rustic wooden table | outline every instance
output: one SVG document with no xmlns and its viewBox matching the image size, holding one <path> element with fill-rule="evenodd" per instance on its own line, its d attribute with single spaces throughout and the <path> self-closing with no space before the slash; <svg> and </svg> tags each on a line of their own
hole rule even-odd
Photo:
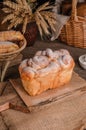
<svg viewBox="0 0 86 130">
<path fill-rule="evenodd" d="M 67 98 L 62 101 L 58 102 L 54 102 L 52 103 L 48 106 L 44 108 L 40 109 L 38 109 L 30 113 L 25 113 L 18 111 L 10 109 L 7 110 L 0 113 L 0 130 L 9 130 L 7 129 L 14 130 L 56 130 L 82 130 L 85 128 L 86 118 L 86 89 L 84 89 L 83 91 L 83 95 L 82 93 L 77 95 L 75 94 L 74 96 L 70 97 Z M 86 49 L 83 49 L 71 47 L 66 45 L 62 43 L 57 41 L 57 40 L 53 42 L 43 41 L 42 42 L 39 38 L 34 45 L 35 46 L 30 47 L 26 47 L 22 53 L 23 53 L 23 59 L 32 57 L 35 53 L 35 52 L 39 50 L 43 50 L 47 48 L 52 48 L 50 49 L 56 50 L 62 48 L 68 49 L 75 61 L 76 65 L 74 69 L 74 71 L 78 73 L 80 77 L 81 77 L 85 80 L 83 81 L 86 82 L 86 70 L 84 70 L 79 66 L 78 59 L 79 56 L 86 53 Z M 25 105 L 17 94 L 8 80 L 8 79 L 13 78 L 19 78 L 18 65 L 9 68 L 6 74 L 5 81 L 1 87 L 0 88 L 1 89 L 0 103 L 8 101 L 12 101 L 12 103 L 25 107 Z M 4 88 L 4 91 L 1 90 L 3 90 Z"/>
</svg>

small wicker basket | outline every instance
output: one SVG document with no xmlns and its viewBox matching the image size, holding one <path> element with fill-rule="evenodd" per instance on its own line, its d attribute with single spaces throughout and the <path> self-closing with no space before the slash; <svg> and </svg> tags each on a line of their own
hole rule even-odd
<svg viewBox="0 0 86 130">
<path fill-rule="evenodd" d="M 2 71 L 0 77 L 1 83 L 3 81 L 7 70 L 9 66 L 12 61 L 13 59 L 14 61 L 14 57 L 15 59 L 26 46 L 26 40 L 22 34 L 20 32 L 16 31 L 2 31 L 4 32 L 0 32 L 0 42 L 4 41 L 2 42 L 9 41 L 13 41 L 14 42 L 15 40 L 15 44 L 17 41 L 19 48 L 19 49 L 12 52 L 6 53 L 1 53 L 0 56 L 0 63 L 5 63 L 3 71 L 1 68 Z"/>
<path fill-rule="evenodd" d="M 0 56 L 0 61 L 5 61 L 14 59 L 26 46 L 26 40 L 22 34 L 20 32 L 16 31 L 2 31 L 4 32 L 0 32 L 0 42 L 4 41 L 2 42 L 9 41 L 18 42 L 19 49 L 15 51 L 7 53 L 1 53 Z"/>
<path fill-rule="evenodd" d="M 78 16 L 77 17 L 77 12 L 76 8 L 77 4 L 77 0 L 72 0 L 72 11 L 71 16 L 67 23 L 65 24 L 67 25 L 64 25 L 61 31 L 60 38 L 60 40 L 64 42 L 69 45 L 76 47 L 82 48 L 86 48 L 86 18 Z"/>
</svg>

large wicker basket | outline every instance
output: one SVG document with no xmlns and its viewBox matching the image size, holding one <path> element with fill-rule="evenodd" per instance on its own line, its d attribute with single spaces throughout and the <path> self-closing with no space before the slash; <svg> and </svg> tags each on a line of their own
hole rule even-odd
<svg viewBox="0 0 86 130">
<path fill-rule="evenodd" d="M 60 40 L 66 43 L 67 44 L 75 47 L 86 48 L 86 18 L 78 16 L 77 17 L 77 12 L 76 8 L 77 4 L 77 0 L 72 0 L 72 11 L 71 16 L 67 23 L 65 24 L 67 25 L 64 25 L 61 31 L 60 38 Z"/>
</svg>

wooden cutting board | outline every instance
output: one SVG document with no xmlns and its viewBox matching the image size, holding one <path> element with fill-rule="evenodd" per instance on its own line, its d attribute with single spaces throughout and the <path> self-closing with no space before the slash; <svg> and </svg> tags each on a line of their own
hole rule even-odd
<svg viewBox="0 0 86 130">
<path fill-rule="evenodd" d="M 46 90 L 48 91 L 42 93 L 42 94 L 36 96 L 32 96 L 28 95 L 26 91 L 25 91 L 23 87 L 20 79 L 12 79 L 9 81 L 13 84 L 12 85 L 20 97 L 26 105 L 27 107 L 31 107 L 39 105 L 39 106 L 50 103 L 56 101 L 63 100 L 63 99 L 68 97 L 71 96 L 76 95 L 80 93 L 81 93 L 85 92 L 83 91 L 86 90 L 86 81 L 79 76 L 79 75 L 74 72 L 71 80 L 69 84 L 66 85 L 55 89 L 50 90 Z"/>
</svg>

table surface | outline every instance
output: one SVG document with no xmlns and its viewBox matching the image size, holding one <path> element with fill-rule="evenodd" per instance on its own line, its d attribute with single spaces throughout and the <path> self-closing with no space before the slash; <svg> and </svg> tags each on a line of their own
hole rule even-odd
<svg viewBox="0 0 86 130">
<path fill-rule="evenodd" d="M 18 111 L 9 109 L 1 113 L 0 114 L 0 125 L 1 123 L 0 129 L 3 130 L 8 130 L 6 129 L 15 130 L 54 130 L 58 130 L 58 128 L 61 130 L 79 130 L 79 129 L 86 121 L 86 92 L 85 90 L 83 94 L 72 97 L 70 97 L 61 102 L 56 102 L 51 104 L 50 106 L 40 110 L 26 114 Z M 69 46 L 63 43 L 57 41 L 57 40 L 53 42 L 43 41 L 39 39 L 37 39 L 34 45 L 34 46 L 25 48 L 22 53 L 23 55 L 23 59 L 33 57 L 36 51 L 41 50 L 43 50 L 47 48 L 50 48 L 54 50 L 62 49 L 63 48 L 69 50 L 69 51 L 74 59 L 74 60 L 76 64 L 74 70 L 74 71 L 78 73 L 80 77 L 82 77 L 86 82 L 86 70 L 84 70 L 79 66 L 78 59 L 79 56 L 86 53 L 86 49 L 82 49 Z M 15 91 L 12 87 L 10 83 L 8 81 L 8 84 L 5 89 L 2 95 L 1 94 L 1 99 L 0 101 L 3 100 L 5 101 L 7 98 L 7 100 L 11 97 L 12 97 L 14 102 L 19 105 L 23 105 L 24 107 L 24 104 L 19 97 Z M 17 78 L 19 77 L 18 66 L 17 64 L 16 66 L 10 67 L 7 72 L 6 74 L 5 81 L 10 78 Z"/>
<path fill-rule="evenodd" d="M 80 130 L 80 129 L 86 122 L 86 89 L 85 89 L 83 94 L 80 94 L 76 96 L 70 97 L 60 102 L 51 103 L 51 105 L 43 109 L 32 112 L 27 114 L 14 110 L 10 109 L 2 112 L 1 114 L 0 112 L 0 130 L 42 130 Z M 34 56 L 33 55 L 39 50 L 43 50 L 47 48 L 50 48 L 54 50 L 62 49 L 63 48 L 69 50 L 69 51 L 74 59 L 75 63 L 76 63 L 75 66 L 74 71 L 79 74 L 80 78 L 81 76 L 86 82 L 86 70 L 83 70 L 80 66 L 78 62 L 79 55 L 86 54 L 86 49 L 82 49 L 69 46 L 56 40 L 52 42 L 47 41 L 43 41 L 39 38 L 38 38 L 35 43 L 34 46 L 25 48 L 22 53 L 23 55 L 23 59 L 29 58 Z M 7 72 L 5 78 L 5 82 L 7 82 L 6 88 L 0 97 L 0 102 L 5 101 L 7 101 L 11 97 L 13 100 L 13 102 L 19 105 L 25 106 L 25 105 L 21 100 L 11 85 L 8 81 L 8 79 L 13 78 L 17 78 L 19 77 L 18 66 L 17 64 L 16 66 L 10 67 Z M 6 25 L 2 26 L 1 25 L 0 31 L 2 31 L 5 27 L 6 29 Z M 0 17 L 1 19 L 3 18 L 1 17 Z"/>
</svg>

